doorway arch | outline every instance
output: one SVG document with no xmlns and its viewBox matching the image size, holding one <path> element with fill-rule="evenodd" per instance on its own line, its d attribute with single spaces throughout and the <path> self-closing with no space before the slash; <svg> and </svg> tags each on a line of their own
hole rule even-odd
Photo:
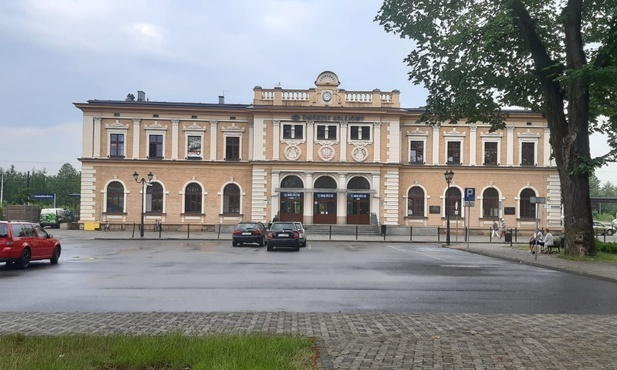
<svg viewBox="0 0 617 370">
<path fill-rule="evenodd" d="M 321 176 L 314 181 L 314 198 L 313 223 L 318 224 L 337 224 L 337 183 L 331 176 Z"/>
<path fill-rule="evenodd" d="M 354 224 L 359 225 L 370 224 L 370 216 L 371 212 L 370 203 L 370 183 L 366 178 L 359 176 L 355 176 L 348 181 L 347 188 L 347 224 Z"/>
<path fill-rule="evenodd" d="M 295 175 L 289 175 L 282 179 L 281 183 L 280 202 L 280 212 L 279 217 L 281 221 L 294 221 L 303 222 L 303 218 L 304 212 L 303 208 L 304 200 L 304 183 L 302 179 Z"/>
</svg>

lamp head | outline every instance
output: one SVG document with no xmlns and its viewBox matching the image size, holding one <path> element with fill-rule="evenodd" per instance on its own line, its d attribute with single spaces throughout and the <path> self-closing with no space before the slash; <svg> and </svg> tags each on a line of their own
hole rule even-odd
<svg viewBox="0 0 617 370">
<path fill-rule="evenodd" d="M 152 172 L 149 172 L 147 176 L 149 181 L 152 181 L 153 177 L 153 176 Z"/>
<path fill-rule="evenodd" d="M 453 178 L 454 174 L 455 173 L 451 170 L 449 170 L 444 173 L 444 175 L 445 179 L 448 184 L 450 184 Z"/>
<path fill-rule="evenodd" d="M 134 178 L 137 183 L 138 181 L 139 174 L 135 171 L 133 175 L 133 179 Z"/>
</svg>

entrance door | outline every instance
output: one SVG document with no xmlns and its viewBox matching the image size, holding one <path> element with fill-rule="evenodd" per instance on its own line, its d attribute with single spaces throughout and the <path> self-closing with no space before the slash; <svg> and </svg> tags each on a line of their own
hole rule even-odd
<svg viewBox="0 0 617 370">
<path fill-rule="evenodd" d="M 294 192 L 281 192 L 280 215 L 280 221 L 294 221 L 303 222 L 303 213 L 304 193 Z"/>
<path fill-rule="evenodd" d="M 348 194 L 347 219 L 347 224 L 354 224 L 359 225 L 370 224 L 370 207 L 369 194 L 357 193 Z"/>
<path fill-rule="evenodd" d="M 337 206 L 336 193 L 314 193 L 314 202 L 313 223 L 318 224 L 337 224 Z"/>
</svg>

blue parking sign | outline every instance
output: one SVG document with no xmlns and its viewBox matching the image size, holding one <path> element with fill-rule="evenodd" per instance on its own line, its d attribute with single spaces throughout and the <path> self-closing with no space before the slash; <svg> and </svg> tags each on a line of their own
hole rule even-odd
<svg viewBox="0 0 617 370">
<path fill-rule="evenodd" d="M 465 188 L 465 201 L 475 201 L 475 188 Z"/>
</svg>

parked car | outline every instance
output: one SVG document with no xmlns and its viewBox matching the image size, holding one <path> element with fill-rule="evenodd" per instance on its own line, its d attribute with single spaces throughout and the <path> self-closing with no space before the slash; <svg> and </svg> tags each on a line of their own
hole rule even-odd
<svg viewBox="0 0 617 370">
<path fill-rule="evenodd" d="M 612 225 L 614 229 L 617 229 L 617 219 L 613 219 L 615 220 L 612 220 Z"/>
<path fill-rule="evenodd" d="M 262 247 L 266 241 L 266 233 L 267 231 L 263 223 L 259 222 L 240 222 L 235 228 L 233 232 L 232 239 L 232 244 L 234 247 L 246 243 L 255 243 Z"/>
<path fill-rule="evenodd" d="M 306 230 L 301 222 L 294 222 L 299 233 L 299 239 L 300 247 L 306 247 Z"/>
<path fill-rule="evenodd" d="M 61 208 L 47 208 L 41 210 L 40 217 L 40 226 L 44 227 L 48 226 L 54 228 L 59 228 L 61 223 L 69 223 L 74 222 L 74 217 L 71 211 L 67 209 Z"/>
<path fill-rule="evenodd" d="M 267 250 L 271 251 L 277 248 L 292 248 L 296 251 L 299 251 L 300 245 L 300 234 L 294 222 L 273 222 L 268 232 L 267 245 Z"/>
<path fill-rule="evenodd" d="M 605 235 L 610 236 L 614 234 L 615 233 L 615 229 L 611 225 L 598 221 L 593 221 L 594 234 L 597 235 Z"/>
<path fill-rule="evenodd" d="M 0 262 L 5 262 L 9 265 L 15 265 L 23 269 L 27 268 L 31 261 L 49 259 L 51 264 L 57 264 L 61 253 L 61 246 L 60 241 L 49 234 L 38 224 L 29 222 L 24 222 L 0 221 Z"/>
</svg>

